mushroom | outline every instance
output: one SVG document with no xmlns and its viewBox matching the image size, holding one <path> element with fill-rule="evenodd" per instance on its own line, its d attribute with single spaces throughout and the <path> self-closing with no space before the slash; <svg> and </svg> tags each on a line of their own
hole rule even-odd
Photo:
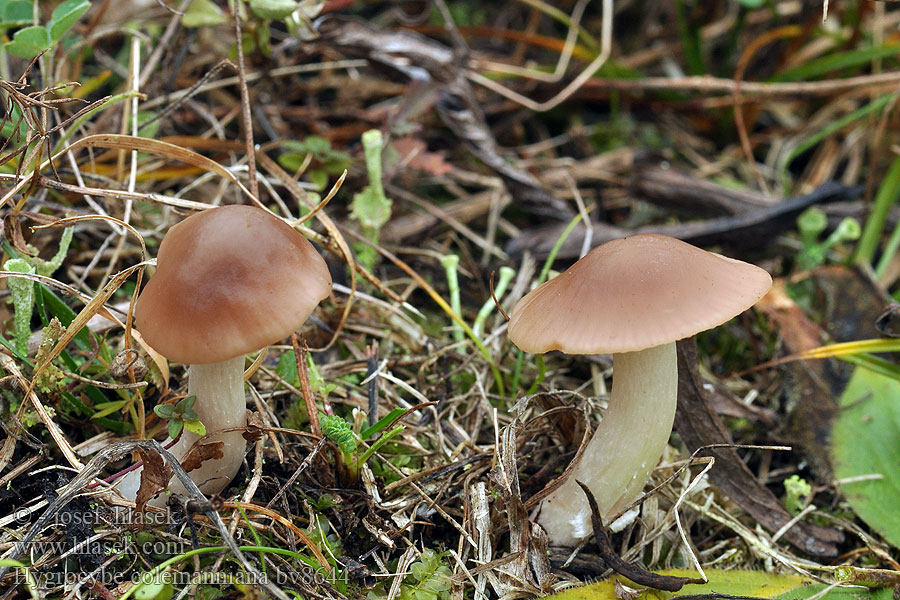
<svg viewBox="0 0 900 600">
<path fill-rule="evenodd" d="M 563 484 L 542 501 L 535 516 L 556 545 L 573 545 L 592 532 L 588 502 L 575 481 L 584 481 L 595 497 L 603 521 L 615 516 L 636 499 L 666 447 L 673 424 L 677 393 L 676 341 L 720 325 L 755 304 L 771 288 L 772 278 L 762 268 L 700 249 L 676 239 L 660 235 L 646 234 L 613 240 L 595 248 L 564 272 L 527 294 L 514 306 L 508 326 L 509 339 L 525 352 L 544 353 L 554 349 L 569 354 L 613 353 L 614 378 L 608 409 L 579 461 Z"/>
<path fill-rule="evenodd" d="M 259 207 L 232 205 L 194 214 L 171 228 L 159 247 L 156 272 L 142 291 L 135 308 L 136 325 L 148 344 L 168 359 L 189 365 L 188 394 L 197 397 L 193 408 L 208 433 L 204 442 L 224 442 L 223 458 L 207 460 L 189 474 L 205 494 L 219 493 L 240 468 L 246 444 L 241 431 L 215 432 L 246 425 L 246 406 L 243 388 L 244 355 L 282 339 L 298 328 L 331 290 L 332 281 L 326 263 L 305 237 L 281 220 Z M 185 430 L 169 450 L 180 461 L 200 436 Z M 139 486 L 139 470 L 124 476 L 118 488 L 126 497 L 134 498 Z M 184 492 L 178 481 L 172 481 L 169 491 Z"/>
</svg>

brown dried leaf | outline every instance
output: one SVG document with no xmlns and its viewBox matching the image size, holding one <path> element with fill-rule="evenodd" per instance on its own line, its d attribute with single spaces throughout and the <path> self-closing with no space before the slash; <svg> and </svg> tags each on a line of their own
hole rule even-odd
<svg viewBox="0 0 900 600">
<path fill-rule="evenodd" d="M 138 454 L 143 463 L 143 467 L 140 478 L 140 486 L 135 498 L 136 510 L 139 513 L 143 512 L 145 506 L 148 501 L 159 493 L 167 489 L 168 483 L 173 474 L 172 467 L 166 463 L 158 452 L 151 450 L 147 451 L 139 449 Z"/>
<path fill-rule="evenodd" d="M 776 329 L 782 337 L 789 352 L 800 352 L 818 347 L 822 344 L 822 331 L 793 300 L 787 293 L 787 281 L 783 278 L 776 278 L 768 294 L 757 303 L 756 308 L 777 324 Z"/>
<path fill-rule="evenodd" d="M 181 464 L 185 471 L 189 472 L 198 468 L 207 460 L 215 460 L 223 458 L 223 454 L 224 442 L 218 441 L 205 444 L 195 444 L 185 456 L 182 460 Z"/>
<path fill-rule="evenodd" d="M 242 434 L 243 438 L 248 441 L 257 441 L 265 435 L 266 426 L 257 412 L 253 411 L 248 411 L 246 427 L 247 429 Z"/>
<path fill-rule="evenodd" d="M 427 151 L 425 142 L 408 136 L 392 140 L 391 145 L 400 156 L 400 163 L 419 169 L 436 176 L 442 176 L 452 171 L 453 166 L 445 161 L 441 154 Z"/>
</svg>

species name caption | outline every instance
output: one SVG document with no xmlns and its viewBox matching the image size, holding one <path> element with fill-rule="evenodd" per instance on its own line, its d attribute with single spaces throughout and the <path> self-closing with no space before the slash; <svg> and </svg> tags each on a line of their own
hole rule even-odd
<svg viewBox="0 0 900 600">
<path fill-rule="evenodd" d="M 108 588 L 116 587 L 128 582 L 145 585 L 170 585 L 180 588 L 197 585 L 216 586 L 247 585 L 310 586 L 336 582 L 334 578 L 319 570 L 307 565 L 296 571 L 271 570 L 266 573 L 254 573 L 242 571 L 236 571 L 232 573 L 212 572 L 193 573 L 175 570 L 165 570 L 157 572 L 133 572 L 129 574 L 108 571 L 102 568 L 88 573 L 73 571 L 66 569 L 54 571 L 25 573 L 19 569 L 12 576 L 12 584 L 16 586 L 31 585 L 38 590 L 47 591 L 57 588 L 68 588 L 89 583 L 99 583 Z"/>
</svg>

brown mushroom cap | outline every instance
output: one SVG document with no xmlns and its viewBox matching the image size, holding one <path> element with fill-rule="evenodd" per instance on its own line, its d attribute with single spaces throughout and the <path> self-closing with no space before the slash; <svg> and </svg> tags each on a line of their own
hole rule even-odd
<svg viewBox="0 0 900 600">
<path fill-rule="evenodd" d="M 145 287 L 136 304 L 136 325 L 149 345 L 171 360 L 188 364 L 219 362 L 259 349 L 286 337 L 305 321 L 319 302 L 330 294 L 332 281 L 325 262 L 306 238 L 281 220 L 255 206 L 231 205 L 192 215 L 170 229 L 159 248 L 156 273 Z"/>
<path fill-rule="evenodd" d="M 538 287 L 520 300 L 513 309 L 508 328 L 509 339 L 519 348 L 532 354 L 558 350 L 572 354 L 614 353 L 636 351 L 678 340 L 719 325 L 747 309 L 764 296 L 773 283 L 769 274 L 757 266 L 708 252 L 676 239 L 661 235 L 643 234 L 614 240 L 598 246 L 560 275 Z"/>
</svg>

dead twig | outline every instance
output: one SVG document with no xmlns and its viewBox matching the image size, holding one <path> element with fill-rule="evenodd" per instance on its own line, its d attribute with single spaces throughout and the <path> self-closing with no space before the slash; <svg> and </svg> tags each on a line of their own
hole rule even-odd
<svg viewBox="0 0 900 600">
<path fill-rule="evenodd" d="M 609 568 L 626 577 L 635 583 L 655 589 L 670 591 L 679 591 L 685 584 L 704 584 L 708 582 L 703 579 L 660 575 L 646 570 L 639 566 L 628 563 L 621 559 L 614 549 L 608 533 L 602 522 L 598 507 L 591 491 L 583 482 L 575 480 L 577 484 L 581 487 L 587 498 L 592 514 L 591 518 L 594 536 L 594 540 L 598 547 L 601 556 Z"/>
</svg>

